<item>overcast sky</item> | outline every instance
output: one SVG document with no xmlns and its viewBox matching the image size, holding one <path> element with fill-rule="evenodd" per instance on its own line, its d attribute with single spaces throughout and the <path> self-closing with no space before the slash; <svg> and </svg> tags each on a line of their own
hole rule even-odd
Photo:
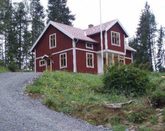
<svg viewBox="0 0 165 131">
<path fill-rule="evenodd" d="M 101 0 L 102 2 L 102 21 L 103 23 L 114 19 L 119 19 L 119 20 L 122 24 L 130 36 L 131 38 L 135 33 L 136 29 L 139 22 L 139 18 L 141 13 L 141 10 L 144 9 L 145 4 L 146 0 Z M 88 24 L 92 24 L 97 25 L 100 23 L 99 10 L 99 0 L 68 0 L 68 5 L 73 14 L 75 14 L 76 19 L 73 23 L 75 27 L 78 27 L 84 29 L 88 27 Z M 165 26 L 165 0 L 148 0 L 149 5 L 150 5 L 152 10 L 155 15 L 157 24 L 159 28 L 161 24 L 162 25 Z M 47 9 L 47 1 L 49 0 L 41 0 L 41 2 Z M 13 0 L 16 1 L 18 0 Z"/>
</svg>

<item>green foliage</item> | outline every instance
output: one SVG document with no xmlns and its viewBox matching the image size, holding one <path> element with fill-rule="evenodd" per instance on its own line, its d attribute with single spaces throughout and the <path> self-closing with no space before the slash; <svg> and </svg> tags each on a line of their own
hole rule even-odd
<svg viewBox="0 0 165 131">
<path fill-rule="evenodd" d="M 48 11 L 47 9 L 48 15 L 48 21 L 50 21 L 50 20 L 65 24 L 70 25 L 72 25 L 72 21 L 76 19 L 75 18 L 74 15 L 70 14 L 71 12 L 67 6 L 66 3 L 67 5 L 67 0 L 49 0 L 48 3 Z"/>
<path fill-rule="evenodd" d="M 119 116 L 115 116 L 111 117 L 109 122 L 113 125 L 119 125 L 121 122 L 121 117 Z"/>
<path fill-rule="evenodd" d="M 151 102 L 153 106 L 154 107 L 158 108 L 165 107 L 165 91 L 159 90 L 155 90 L 157 91 L 153 92 L 150 98 L 151 100 Z"/>
<path fill-rule="evenodd" d="M 18 67 L 16 63 L 15 62 L 11 62 L 8 66 L 8 69 L 13 72 L 16 72 L 18 69 Z"/>
<path fill-rule="evenodd" d="M 154 115 L 153 114 L 150 118 L 150 120 L 151 124 L 156 125 L 158 122 L 158 117 Z"/>
<path fill-rule="evenodd" d="M 126 126 L 124 125 L 119 125 L 121 124 L 113 126 L 113 131 L 126 131 Z"/>
<path fill-rule="evenodd" d="M 145 127 L 141 127 L 140 126 L 139 131 L 153 131 L 153 130 L 149 128 L 144 126 Z"/>
<path fill-rule="evenodd" d="M 151 71 L 153 69 L 152 65 L 153 59 L 153 48 L 155 45 L 154 40 L 156 36 L 156 26 L 155 17 L 150 8 L 149 4 L 146 1 L 145 7 L 142 11 L 140 18 L 138 27 L 136 32 L 136 36 L 134 40 L 130 42 L 131 46 L 135 48 L 137 51 L 134 55 L 134 57 L 136 64 L 147 63 L 148 63 Z"/>
<path fill-rule="evenodd" d="M 162 113 L 163 117 L 163 122 L 165 122 L 165 108 L 164 108 Z"/>
<path fill-rule="evenodd" d="M 161 26 L 158 33 L 159 33 L 158 42 L 157 40 L 158 45 L 157 43 L 158 49 L 157 57 L 156 70 L 161 71 L 162 71 L 162 66 L 163 60 L 162 62 L 164 54 L 163 45 L 163 40 L 165 36 L 165 33 L 163 27 Z"/>
<path fill-rule="evenodd" d="M 0 66 L 0 73 L 5 72 L 9 71 L 8 70 L 6 67 L 2 66 Z"/>
<path fill-rule="evenodd" d="M 110 93 L 115 91 L 115 92 L 119 94 L 123 94 L 127 96 L 135 96 L 142 95 L 146 94 L 146 92 L 149 87 L 149 80 L 148 76 L 146 72 L 134 67 L 130 65 L 115 65 L 111 67 L 110 67 L 106 73 L 105 73 L 103 81 L 105 86 L 103 88 L 105 92 L 109 92 Z"/>
</svg>

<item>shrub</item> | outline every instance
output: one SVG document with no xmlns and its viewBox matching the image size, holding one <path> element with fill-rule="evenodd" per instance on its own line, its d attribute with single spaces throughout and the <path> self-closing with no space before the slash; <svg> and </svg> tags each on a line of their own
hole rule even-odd
<svg viewBox="0 0 165 131">
<path fill-rule="evenodd" d="M 153 108 L 154 107 L 158 108 L 165 107 L 165 91 L 159 90 L 155 90 L 157 91 L 153 92 L 150 98 Z"/>
<path fill-rule="evenodd" d="M 8 65 L 8 69 L 13 72 L 16 72 L 18 68 L 15 62 L 12 62 Z"/>
<path fill-rule="evenodd" d="M 141 70 L 130 65 L 115 65 L 111 67 L 110 67 L 105 74 L 103 79 L 104 85 L 104 91 L 109 92 L 109 93 L 114 91 L 119 94 L 123 94 L 127 96 L 136 96 L 145 94 L 150 83 L 149 80 L 148 76 L 146 72 L 146 71 Z"/>
</svg>

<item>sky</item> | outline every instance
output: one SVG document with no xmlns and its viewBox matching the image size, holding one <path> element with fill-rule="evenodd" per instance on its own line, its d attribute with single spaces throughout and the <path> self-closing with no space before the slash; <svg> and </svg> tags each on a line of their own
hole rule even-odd
<svg viewBox="0 0 165 131">
<path fill-rule="evenodd" d="M 145 5 L 146 1 L 146 0 L 101 0 L 102 4 L 102 23 L 110 21 L 114 19 L 118 19 L 121 23 L 131 38 L 135 35 L 136 29 L 138 27 L 139 19 L 141 12 Z M 100 0 L 68 0 L 67 5 L 71 11 L 75 16 L 76 19 L 73 23 L 74 26 L 83 29 L 87 29 L 89 24 L 98 25 L 100 24 L 99 3 Z M 154 13 L 158 27 L 159 29 L 160 25 L 161 25 L 165 27 L 165 0 L 147 0 L 150 6 L 153 13 Z M 43 4 L 46 9 L 47 7 L 47 1 L 49 0 L 41 0 L 42 6 Z M 12 0 L 15 1 L 20 1 L 18 0 Z"/>
</svg>

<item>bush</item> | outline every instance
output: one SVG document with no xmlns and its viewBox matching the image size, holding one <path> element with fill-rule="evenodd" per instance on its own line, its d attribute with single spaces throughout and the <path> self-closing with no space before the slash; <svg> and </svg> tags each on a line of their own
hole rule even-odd
<svg viewBox="0 0 165 131">
<path fill-rule="evenodd" d="M 8 66 L 8 69 L 13 72 L 15 72 L 19 69 L 18 68 L 15 62 L 11 62 Z"/>
<path fill-rule="evenodd" d="M 111 67 L 110 67 L 105 74 L 103 79 L 104 85 L 104 91 L 109 92 L 115 92 L 119 94 L 123 94 L 127 96 L 133 96 L 144 95 L 146 93 L 147 89 L 148 88 L 150 83 L 149 80 L 148 76 L 146 72 L 146 71 L 141 70 L 130 65 L 115 65 Z"/>
<path fill-rule="evenodd" d="M 165 91 L 160 90 L 156 90 L 158 91 L 153 92 L 150 98 L 153 108 L 154 107 L 158 108 L 165 107 Z"/>
</svg>

